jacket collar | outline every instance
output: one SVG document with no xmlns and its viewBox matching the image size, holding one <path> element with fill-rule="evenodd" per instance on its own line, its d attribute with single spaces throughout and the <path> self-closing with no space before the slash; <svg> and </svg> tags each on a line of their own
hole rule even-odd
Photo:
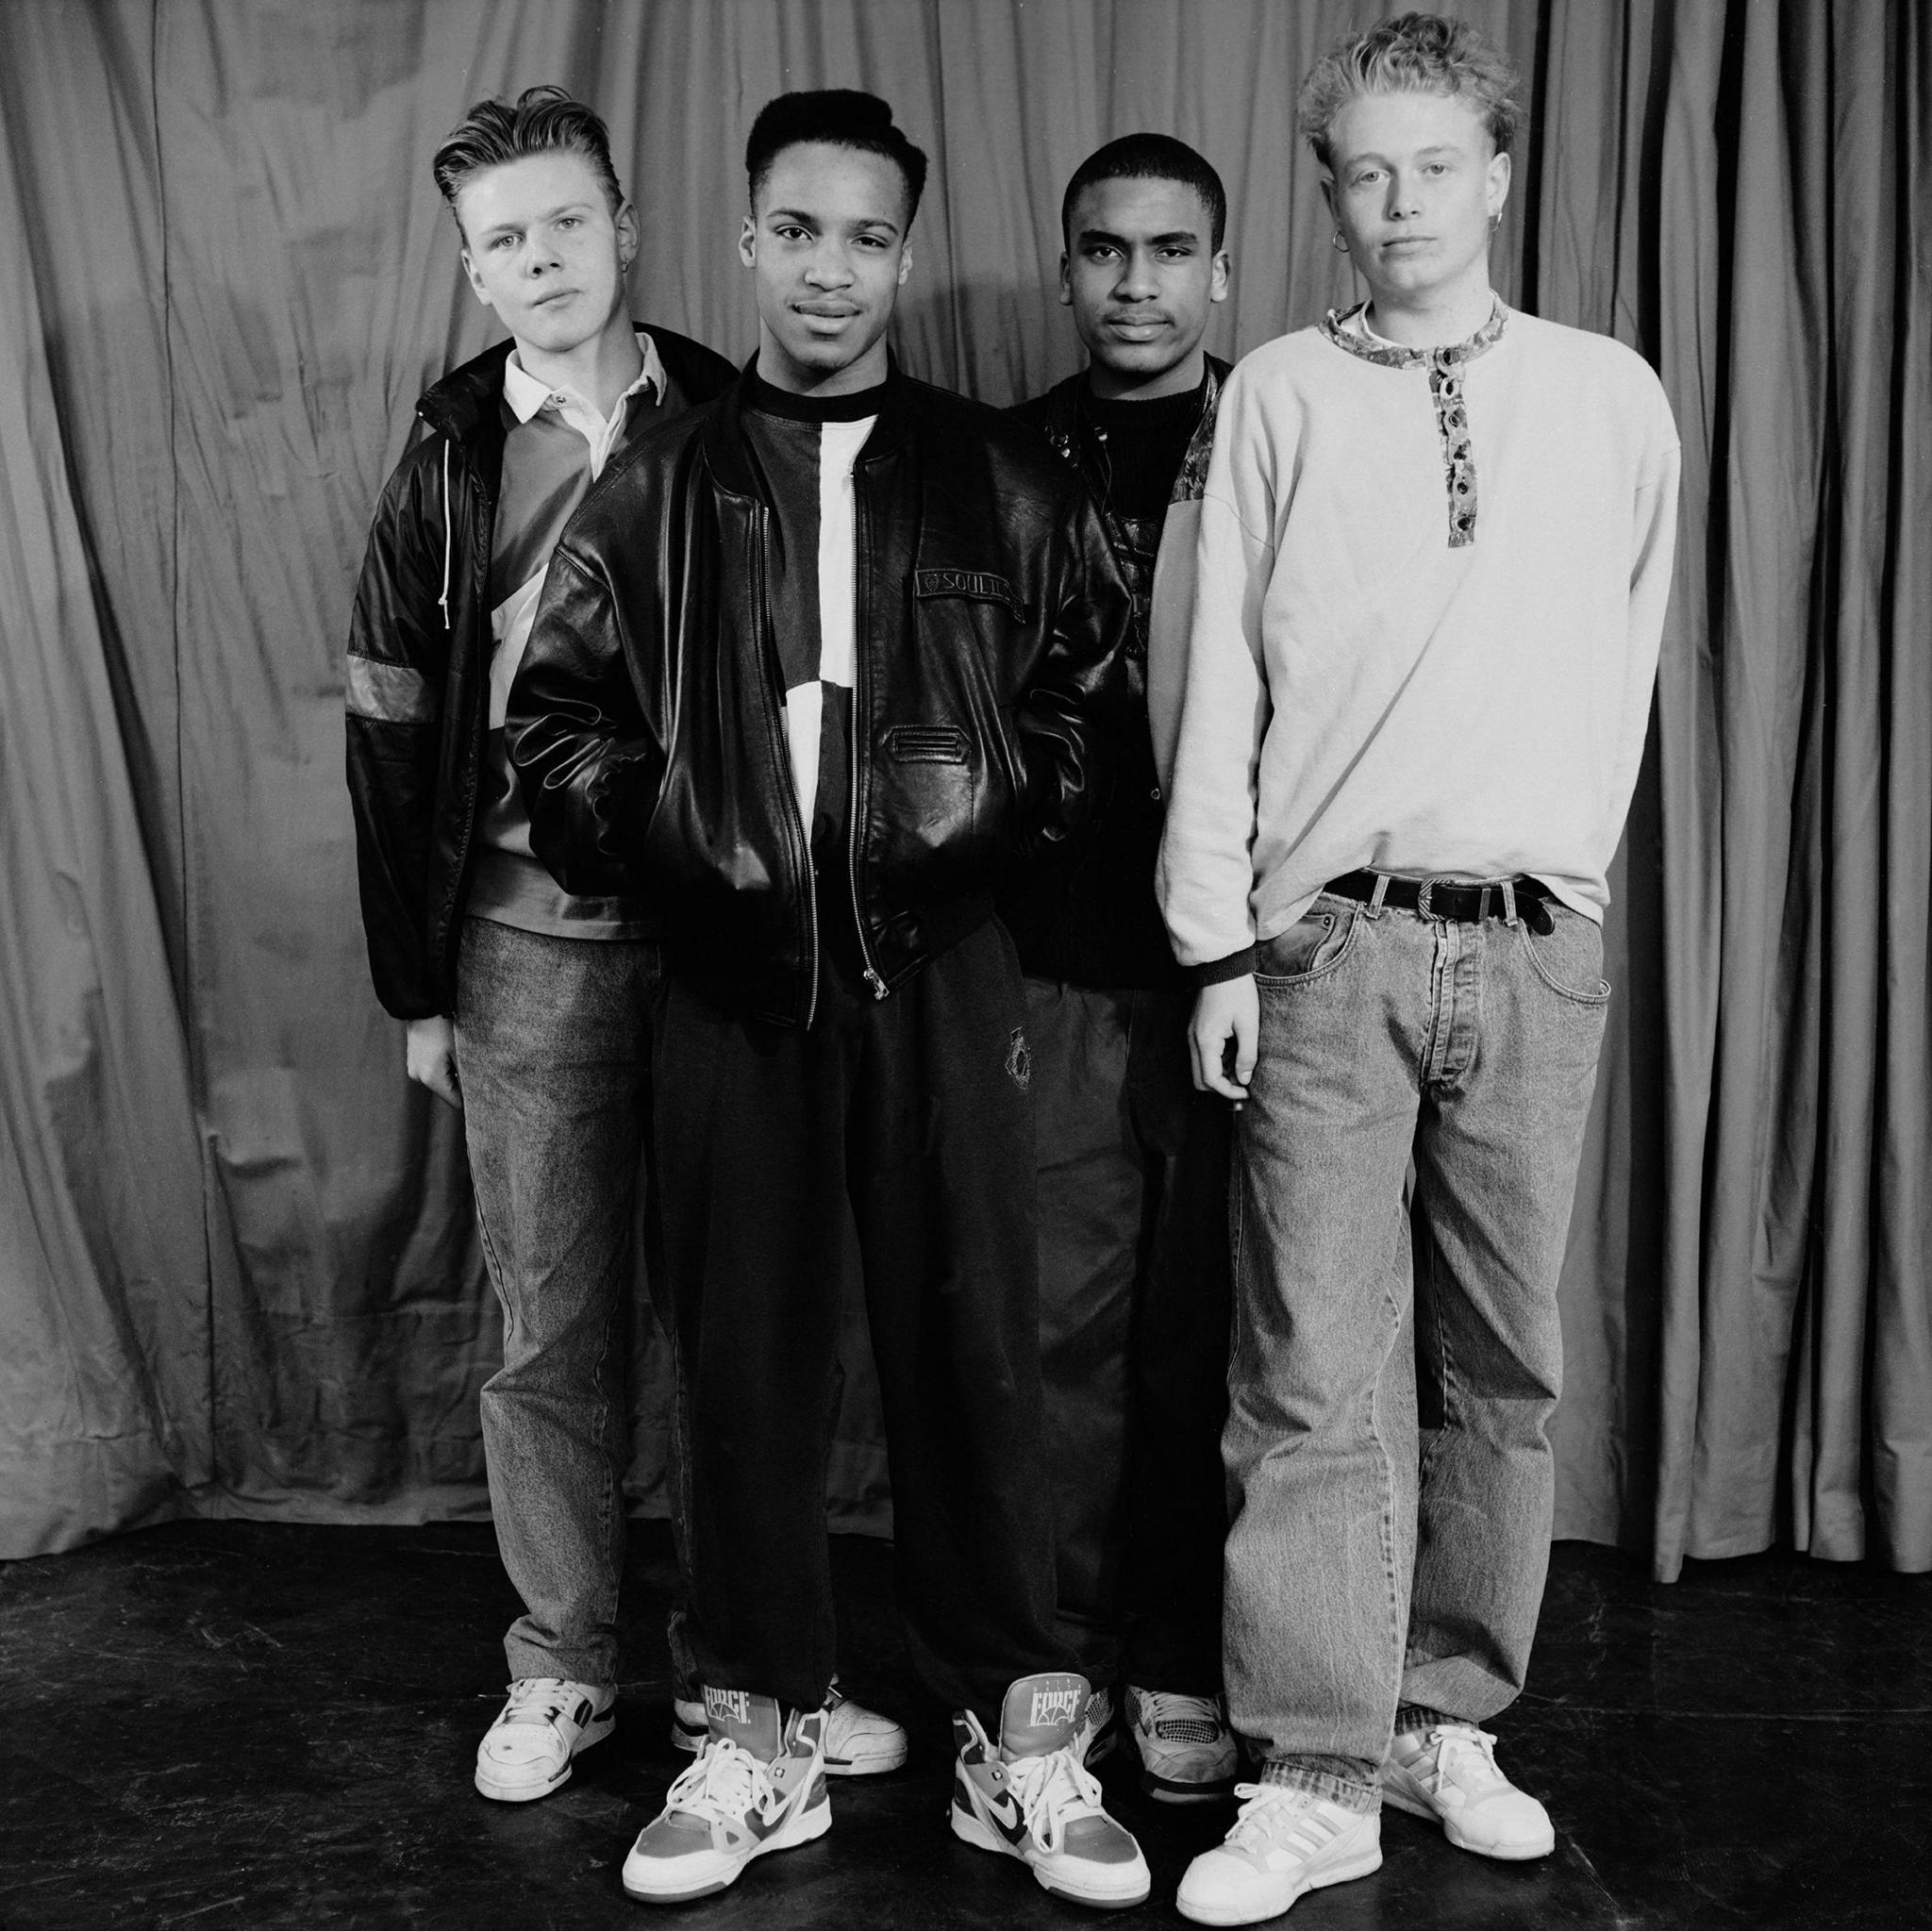
<svg viewBox="0 0 1932 1931">
<path fill-rule="evenodd" d="M 757 367 L 756 351 L 704 424 L 700 439 L 705 457 L 720 487 L 733 493 L 761 499 L 766 495 L 751 456 L 743 421 L 748 376 Z M 868 463 L 895 453 L 909 438 L 912 384 L 893 356 L 889 355 L 885 397 L 874 426 L 857 460 Z"/>
<path fill-rule="evenodd" d="M 500 404 L 505 396 L 505 372 L 515 342 L 506 338 L 444 375 L 421 395 L 415 410 L 431 429 L 469 447 L 484 430 L 501 431 Z M 646 351 L 646 374 L 656 376 L 661 392 L 665 375 L 654 342 Z M 634 319 L 631 325 L 642 342 L 650 341 L 649 332 Z"/>
</svg>

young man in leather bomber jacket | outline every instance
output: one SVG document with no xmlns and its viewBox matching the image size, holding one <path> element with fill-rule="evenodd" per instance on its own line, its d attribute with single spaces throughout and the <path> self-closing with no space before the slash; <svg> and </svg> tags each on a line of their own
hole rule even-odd
<svg viewBox="0 0 1932 1931">
<path fill-rule="evenodd" d="M 346 661 L 348 760 L 368 953 L 378 999 L 408 1029 L 408 1073 L 462 1112 L 487 1265 L 505 1311 L 504 1363 L 480 1396 L 485 1452 L 500 1552 L 526 1607 L 506 1637 L 510 1696 L 477 1749 L 476 1789 L 500 1802 L 541 1798 L 569 1779 L 574 1755 L 612 1729 L 627 1438 L 624 1375 L 637 1182 L 648 1127 L 648 1004 L 660 966 L 651 909 L 625 896 L 562 892 L 531 855 L 520 793 L 503 748 L 503 707 L 557 535 L 612 454 L 643 430 L 717 394 L 732 377 L 731 364 L 691 340 L 627 319 L 625 278 L 641 239 L 596 115 L 555 88 L 535 88 L 511 105 L 481 102 L 438 150 L 435 176 L 458 221 L 469 281 L 512 336 L 441 379 L 417 406 L 426 429 L 384 488 L 369 540 Z M 839 1719 L 843 1732 L 885 1730 L 905 1750 L 898 1728 L 850 1705 Z"/>
<path fill-rule="evenodd" d="M 808 1841 L 829 1825 L 817 1712 L 833 1667 L 833 1617 L 823 1535 L 824 1448 L 835 1413 L 841 1257 L 859 1252 L 891 1451 L 899 1602 L 916 1665 L 956 1711 L 955 1834 L 1024 1861 L 1046 1889 L 1094 1905 L 1139 1903 L 1150 1881 L 1137 1844 L 1107 1814 L 1080 1756 L 1088 1691 L 1055 1635 L 1052 1501 L 1042 1464 L 1031 1107 L 1024 995 L 1011 941 L 992 912 L 998 880 L 1022 843 L 1074 838 L 1103 789 L 1130 602 L 1084 489 L 1021 424 L 903 375 L 885 348 L 925 163 L 874 96 L 840 92 L 781 96 L 753 125 L 741 257 L 756 276 L 761 347 L 731 391 L 629 452 L 560 542 L 509 717 L 540 854 L 570 891 L 642 892 L 663 912 L 668 972 L 658 1023 L 657 1101 L 666 1277 L 676 1340 L 692 1636 L 711 1737 L 625 1860 L 625 1889 L 654 1903 L 722 1889 L 758 1855 Z"/>
</svg>

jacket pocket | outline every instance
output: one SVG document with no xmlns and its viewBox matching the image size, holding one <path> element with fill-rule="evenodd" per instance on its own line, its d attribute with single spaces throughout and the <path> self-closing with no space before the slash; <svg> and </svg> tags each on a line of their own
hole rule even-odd
<svg viewBox="0 0 1932 1931">
<path fill-rule="evenodd" d="M 951 725 L 901 725 L 890 728 L 885 734 L 884 746 L 887 757 L 900 763 L 930 763 L 966 765 L 970 760 L 967 736 L 963 729 Z"/>
</svg>

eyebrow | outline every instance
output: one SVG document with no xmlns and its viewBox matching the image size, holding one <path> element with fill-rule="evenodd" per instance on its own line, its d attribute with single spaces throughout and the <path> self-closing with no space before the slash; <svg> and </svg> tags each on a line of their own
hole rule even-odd
<svg viewBox="0 0 1932 1931">
<path fill-rule="evenodd" d="M 822 228 L 826 225 L 824 218 L 807 210 L 782 208 L 769 208 L 763 218 L 767 222 L 782 221 Z M 846 225 L 850 227 L 859 229 L 872 228 L 884 229 L 896 236 L 900 231 L 897 224 L 883 215 L 859 217 Z"/>
<path fill-rule="evenodd" d="M 533 219 L 540 221 L 551 221 L 570 213 L 579 212 L 591 207 L 591 203 L 586 199 L 564 203 L 541 212 Z M 506 221 L 493 224 L 479 230 L 479 234 L 486 235 L 513 231 L 525 225 L 521 223 Z"/>
<path fill-rule="evenodd" d="M 1466 152 L 1459 144 L 1449 142 L 1432 144 L 1417 151 L 1416 158 L 1446 154 L 1455 155 Z M 1347 157 L 1347 164 L 1351 166 L 1372 161 L 1387 164 L 1389 158 L 1375 151 L 1367 151 Z"/>
<path fill-rule="evenodd" d="M 1148 245 L 1157 247 L 1177 243 L 1198 243 L 1201 238 L 1198 231 L 1183 229 L 1164 232 L 1148 238 Z M 1107 243 L 1125 247 L 1132 245 L 1128 239 L 1109 231 L 1094 228 L 1088 228 L 1081 231 L 1078 238 L 1079 244 Z"/>
</svg>

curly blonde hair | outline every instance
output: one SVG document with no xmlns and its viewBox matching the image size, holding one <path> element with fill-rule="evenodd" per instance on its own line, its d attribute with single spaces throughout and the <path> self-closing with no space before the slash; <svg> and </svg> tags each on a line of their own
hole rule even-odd
<svg viewBox="0 0 1932 1931">
<path fill-rule="evenodd" d="M 1311 69 L 1302 84 L 1297 100 L 1297 125 L 1324 169 L 1333 165 L 1328 131 L 1346 102 L 1359 95 L 1377 92 L 1427 92 L 1462 97 L 1484 119 L 1497 153 L 1508 153 L 1520 126 L 1519 77 L 1500 47 L 1467 22 L 1419 11 L 1394 17 L 1339 43 Z"/>
</svg>

